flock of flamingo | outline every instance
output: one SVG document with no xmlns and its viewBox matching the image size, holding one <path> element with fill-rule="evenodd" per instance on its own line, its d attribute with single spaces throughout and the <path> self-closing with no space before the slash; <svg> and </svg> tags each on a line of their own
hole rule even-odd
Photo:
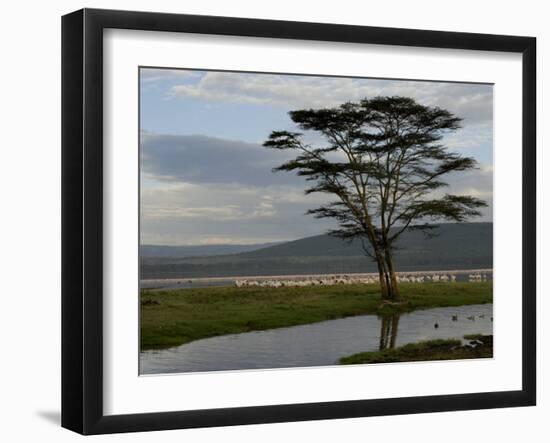
<svg viewBox="0 0 550 443">
<path fill-rule="evenodd" d="M 379 280 L 377 275 L 362 276 L 344 275 L 332 275 L 330 276 L 307 276 L 287 278 L 267 279 L 238 279 L 234 282 L 236 287 L 268 287 L 272 288 L 287 287 L 322 286 L 353 284 L 377 284 Z M 398 282 L 413 283 L 425 283 L 436 282 L 451 283 L 456 282 L 457 278 L 456 273 L 432 273 L 430 274 L 404 274 L 396 276 Z M 472 282 L 478 282 L 487 281 L 489 277 L 488 273 L 475 272 L 467 274 L 467 281 Z"/>
</svg>

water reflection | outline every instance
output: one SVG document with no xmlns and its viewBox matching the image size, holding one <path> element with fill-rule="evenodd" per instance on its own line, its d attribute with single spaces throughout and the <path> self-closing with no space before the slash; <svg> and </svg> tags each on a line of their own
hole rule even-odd
<svg viewBox="0 0 550 443">
<path fill-rule="evenodd" d="M 493 308 L 491 304 L 441 308 L 437 308 L 390 316 L 364 315 L 298 326 L 261 331 L 227 335 L 194 341 L 181 346 L 159 351 L 145 351 L 140 354 L 140 374 L 152 374 L 271 368 L 282 368 L 333 365 L 342 357 L 356 353 L 398 347 L 404 344 L 433 339 L 461 338 L 467 334 L 492 334 L 492 324 Z"/>
<path fill-rule="evenodd" d="M 381 321 L 380 338 L 379 350 L 390 349 L 396 348 L 395 347 L 397 336 L 400 314 L 392 314 L 394 315 L 380 316 Z"/>
</svg>

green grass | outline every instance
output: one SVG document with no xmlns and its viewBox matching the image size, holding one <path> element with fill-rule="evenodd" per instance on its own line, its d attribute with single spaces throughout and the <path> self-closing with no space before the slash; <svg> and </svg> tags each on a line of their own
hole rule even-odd
<svg viewBox="0 0 550 443">
<path fill-rule="evenodd" d="M 408 344 L 398 348 L 392 349 L 354 354 L 340 359 L 340 363 L 345 365 L 352 364 L 383 363 L 438 360 L 447 360 L 481 358 L 491 358 L 493 355 L 493 335 L 475 335 L 476 338 L 467 338 L 472 336 L 465 336 L 464 339 L 477 340 L 484 343 L 473 348 L 468 346 L 462 346 L 460 340 L 451 339 L 445 340 L 440 339 Z"/>
<path fill-rule="evenodd" d="M 492 282 L 474 283 L 446 283 L 408 284 L 404 283 L 400 285 L 403 301 L 400 305 L 382 305 L 378 285 L 346 285 L 272 288 L 251 287 L 247 288 L 221 287 L 168 290 L 142 290 L 141 295 L 141 349 L 157 349 L 180 345 L 198 339 L 221 335 L 312 323 L 326 320 L 365 314 L 387 314 L 439 307 L 479 304 L 492 302 Z"/>
</svg>

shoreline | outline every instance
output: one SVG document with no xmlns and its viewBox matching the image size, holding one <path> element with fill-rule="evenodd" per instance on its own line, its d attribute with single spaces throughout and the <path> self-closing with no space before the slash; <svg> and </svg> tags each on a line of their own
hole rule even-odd
<svg viewBox="0 0 550 443">
<path fill-rule="evenodd" d="M 186 283 L 205 283 L 232 282 L 246 280 L 266 281 L 271 280 L 304 280 L 326 278 L 340 278 L 344 276 L 360 279 L 361 278 L 377 278 L 379 273 L 373 272 L 368 273 L 342 273 L 320 274 L 294 274 L 280 275 L 246 276 L 212 277 L 184 278 L 171 278 L 143 279 L 139 281 L 140 289 L 154 289 Z M 439 274 L 445 274 L 466 275 L 474 273 L 478 273 L 493 274 L 493 268 L 479 268 L 475 269 L 443 270 L 423 271 L 408 271 L 396 272 L 397 276 L 403 277 L 412 276 L 429 276 Z"/>
<path fill-rule="evenodd" d="M 401 287 L 402 302 L 395 305 L 382 305 L 378 286 L 374 285 L 357 284 L 325 286 L 283 287 L 279 288 L 259 287 L 238 288 L 233 286 L 142 292 L 140 299 L 141 325 L 140 346 L 142 350 L 172 347 L 199 339 L 222 335 L 264 330 L 311 323 L 366 314 L 372 314 L 385 316 L 404 313 L 422 309 L 492 303 L 492 281 L 469 283 L 465 282 L 424 284 L 420 283 L 404 283 Z"/>
</svg>

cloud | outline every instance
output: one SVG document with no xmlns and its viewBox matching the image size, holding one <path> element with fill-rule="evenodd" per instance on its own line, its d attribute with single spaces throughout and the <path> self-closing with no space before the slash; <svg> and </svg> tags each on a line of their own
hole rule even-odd
<svg viewBox="0 0 550 443">
<path fill-rule="evenodd" d="M 150 183 L 141 190 L 141 228 L 142 242 L 153 244 L 213 244 L 217 242 L 240 244 L 290 240 L 320 234 L 334 226 L 332 220 L 315 220 L 312 216 L 305 215 L 305 211 L 328 201 L 332 197 L 321 194 L 303 195 L 303 184 L 271 185 L 267 187 L 252 185 L 208 183 L 188 183 L 159 181 Z M 479 169 L 450 175 L 448 181 L 450 186 L 442 189 L 440 194 L 446 193 L 474 195 L 487 201 L 489 207 L 482 210 L 484 216 L 476 221 L 492 221 L 492 166 L 483 166 Z"/>
<path fill-rule="evenodd" d="M 301 184 L 305 181 L 293 173 L 272 172 L 273 168 L 293 157 L 292 153 L 266 149 L 259 144 L 199 135 L 170 135 L 141 132 L 141 172 L 158 180 L 169 182 L 210 183 L 238 183 L 247 185 L 268 186 L 275 184 Z M 492 144 L 492 126 L 487 124 L 469 126 L 445 137 L 444 142 L 453 151 L 458 151 L 468 155 L 473 155 L 483 146 L 489 148 Z M 322 139 L 313 137 L 306 139 L 315 144 L 322 142 Z M 491 150 L 486 148 L 488 158 L 484 161 L 491 161 Z"/>
<path fill-rule="evenodd" d="M 440 196 L 446 193 L 457 195 L 469 195 L 484 200 L 488 206 L 480 209 L 482 216 L 471 221 L 493 221 L 493 165 L 481 164 L 478 169 L 474 169 L 466 171 L 451 173 L 445 177 L 445 181 L 449 185 L 446 187 L 440 188 L 434 196 Z"/>
<path fill-rule="evenodd" d="M 449 184 L 449 188 L 453 189 L 453 192 L 460 193 L 465 189 L 477 189 L 484 192 L 492 192 L 493 186 L 493 165 L 479 164 L 477 169 L 473 169 L 465 171 L 455 172 L 446 175 L 445 181 Z"/>
<path fill-rule="evenodd" d="M 238 183 L 247 185 L 268 186 L 274 184 L 301 183 L 304 181 L 291 173 L 274 173 L 270 170 L 289 158 L 289 154 L 284 152 L 269 150 L 257 144 L 197 135 L 167 135 L 145 133 L 141 133 L 141 169 L 143 173 L 159 180 L 176 182 L 229 184 Z"/>
<path fill-rule="evenodd" d="M 445 135 L 444 142 L 450 149 L 454 150 L 458 149 L 463 150 L 474 151 L 482 146 L 488 148 L 489 154 L 493 143 L 492 124 L 484 123 L 486 124 L 475 124 L 462 128 L 455 132 Z"/>
<path fill-rule="evenodd" d="M 157 82 L 163 80 L 176 80 L 196 78 L 201 75 L 197 72 L 188 70 L 172 69 L 140 68 L 140 79 L 142 83 L 148 83 Z"/>
<path fill-rule="evenodd" d="M 257 243 L 295 239 L 319 234 L 334 226 L 331 220 L 316 220 L 304 214 L 307 210 L 332 199 L 324 194 L 304 195 L 305 182 L 303 178 L 287 173 L 272 173 L 271 168 L 286 160 L 285 153 L 267 150 L 257 144 L 203 136 L 169 135 L 142 133 L 141 158 L 141 168 L 143 176 L 141 195 L 141 234 L 143 242 L 154 244 L 182 244 L 229 243 Z M 483 216 L 479 221 L 492 220 L 492 165 L 481 165 L 481 169 L 452 174 L 445 178 L 449 185 L 440 192 L 473 195 L 487 201 L 489 207 L 482 210 Z M 484 131 L 473 128 L 471 135 L 465 138 L 458 138 L 452 142 L 465 150 L 483 140 L 475 140 L 475 133 Z"/>
<path fill-rule="evenodd" d="M 318 234 L 329 228 L 330 222 L 315 220 L 304 214 L 308 208 L 322 201 L 323 196 L 314 196 L 303 199 L 303 189 L 298 186 L 274 186 L 263 188 L 253 186 L 206 184 L 170 183 L 159 182 L 141 190 L 141 239 L 143 243 L 162 244 L 212 244 L 223 238 L 223 243 L 257 243 L 295 239 Z"/>
<path fill-rule="evenodd" d="M 172 106 L 179 103 L 193 113 L 204 112 L 200 118 L 211 119 L 200 131 L 209 134 L 217 133 L 220 137 L 201 135 L 169 135 L 142 131 L 140 150 L 142 182 L 141 197 L 141 234 L 143 242 L 155 244 L 256 243 L 294 239 L 319 234 L 334 226 L 331 220 L 316 220 L 304 214 L 309 209 L 331 200 L 330 196 L 318 194 L 304 196 L 305 180 L 292 173 L 270 171 L 292 157 L 292 153 L 264 149 L 259 143 L 237 140 L 254 133 L 249 140 L 263 140 L 271 130 L 281 129 L 294 130 L 285 114 L 290 109 L 336 106 L 346 101 L 381 95 L 401 95 L 414 97 L 423 104 L 442 107 L 465 119 L 463 129 L 445 137 L 444 142 L 451 150 L 474 156 L 484 163 L 480 169 L 449 175 L 447 186 L 440 193 L 466 194 L 476 196 L 490 203 L 479 220 L 492 220 L 492 157 L 490 148 L 492 144 L 493 92 L 491 85 L 301 76 L 147 69 L 142 72 L 142 83 L 160 93 L 170 90 L 169 112 L 174 112 Z M 318 135 L 310 135 L 307 142 L 322 143 Z M 155 109 L 155 116 L 162 120 L 162 105 Z M 196 128 L 197 123 L 192 117 L 187 129 Z M 235 140 L 225 138 L 227 133 L 235 134 Z"/>
<path fill-rule="evenodd" d="M 273 205 L 273 196 L 262 194 L 261 189 L 248 188 L 235 185 L 221 188 L 214 186 L 207 186 L 183 183 L 173 185 L 161 186 L 143 189 L 141 195 L 141 215 L 146 218 L 153 219 L 187 219 L 191 220 L 214 219 L 221 221 L 241 221 L 247 219 L 272 217 L 276 215 L 276 211 Z"/>
<path fill-rule="evenodd" d="M 458 83 L 349 78 L 238 73 L 224 72 L 208 72 L 201 75 L 200 80 L 190 83 L 173 85 L 170 90 L 171 95 L 175 97 L 203 100 L 211 103 L 220 102 L 240 104 L 265 105 L 294 109 L 311 107 L 315 108 L 334 106 L 347 101 L 356 101 L 362 98 L 383 95 L 401 95 L 413 97 L 423 104 L 442 107 L 465 119 L 468 124 L 491 121 L 493 112 L 492 105 L 493 91 L 490 85 Z"/>
</svg>

